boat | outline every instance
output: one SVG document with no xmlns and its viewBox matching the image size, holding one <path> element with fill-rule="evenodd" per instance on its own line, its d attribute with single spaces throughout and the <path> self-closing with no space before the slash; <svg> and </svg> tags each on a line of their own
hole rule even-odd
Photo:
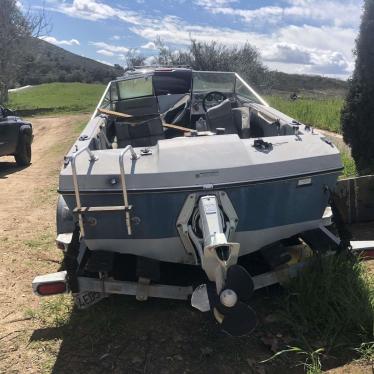
<svg viewBox="0 0 374 374">
<path fill-rule="evenodd" d="M 64 269 L 56 273 L 36 277 L 33 282 L 34 293 L 42 296 L 71 291 L 79 308 L 85 308 L 112 294 L 135 295 L 138 301 L 153 297 L 190 300 L 193 306 L 204 312 L 211 311 L 223 330 L 233 335 L 250 333 L 256 326 L 256 315 L 249 303 L 254 290 L 279 281 L 279 271 L 290 259 L 284 243 L 325 228 L 330 197 L 342 169 L 340 153 L 333 143 L 310 125 L 301 123 L 273 108 L 236 72 L 195 71 L 187 67 L 141 67 L 129 70 L 121 77 L 110 82 L 90 120 L 66 156 L 59 177 L 57 217 L 57 245 L 65 254 Z"/>
</svg>

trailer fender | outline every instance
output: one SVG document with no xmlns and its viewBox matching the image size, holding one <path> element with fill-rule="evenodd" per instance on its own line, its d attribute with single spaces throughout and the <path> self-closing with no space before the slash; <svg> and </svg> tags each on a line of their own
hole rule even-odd
<svg viewBox="0 0 374 374">
<path fill-rule="evenodd" d="M 62 195 L 60 195 L 58 199 L 57 206 L 56 217 L 56 221 L 57 235 L 67 233 L 73 233 L 75 229 L 75 224 L 73 215 L 71 211 L 68 207 Z"/>
</svg>

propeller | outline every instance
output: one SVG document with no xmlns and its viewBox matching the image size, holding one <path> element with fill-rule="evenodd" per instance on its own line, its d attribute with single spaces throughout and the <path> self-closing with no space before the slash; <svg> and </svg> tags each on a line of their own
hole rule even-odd
<svg viewBox="0 0 374 374">
<path fill-rule="evenodd" d="M 242 336 L 250 334 L 254 330 L 257 325 L 257 317 L 255 312 L 252 308 L 242 301 L 238 301 L 231 309 L 227 308 L 222 320 L 221 325 L 222 330 L 232 336 Z M 215 312 L 215 316 L 217 320 L 217 317 Z"/>
<path fill-rule="evenodd" d="M 253 281 L 251 277 L 245 268 L 237 264 L 236 264 L 229 267 L 227 271 L 226 276 L 225 288 L 234 290 L 238 296 L 238 300 L 239 299 L 243 301 L 248 301 L 252 295 L 254 290 L 254 286 Z"/>
<path fill-rule="evenodd" d="M 246 303 L 252 295 L 254 290 L 253 280 L 249 274 L 242 266 L 236 264 L 229 267 L 226 274 L 226 279 L 224 288 L 217 295 L 216 287 L 213 282 L 206 285 L 202 285 L 197 288 L 192 295 L 191 305 L 202 311 L 212 310 L 215 318 L 225 332 L 232 336 L 241 336 L 250 334 L 254 330 L 257 325 L 257 319 L 255 311 L 249 306 Z"/>
</svg>

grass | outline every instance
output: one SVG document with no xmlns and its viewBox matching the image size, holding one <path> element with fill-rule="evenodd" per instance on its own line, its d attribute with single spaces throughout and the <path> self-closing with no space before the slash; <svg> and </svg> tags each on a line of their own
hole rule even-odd
<svg viewBox="0 0 374 374">
<path fill-rule="evenodd" d="M 306 374 L 322 374 L 322 368 L 321 357 L 323 353 L 324 349 L 322 348 L 317 349 L 311 352 L 306 351 L 298 347 L 293 347 L 291 346 L 286 349 L 278 352 L 268 359 L 261 362 L 264 363 L 268 362 L 281 355 L 286 354 L 292 353 L 304 358 L 304 360 L 296 362 L 296 366 L 303 366 Z"/>
<path fill-rule="evenodd" d="M 73 306 L 73 301 L 70 295 L 56 295 L 42 300 L 38 309 L 26 309 L 25 313 L 25 317 L 27 317 L 41 321 L 44 326 L 54 327 L 58 327 L 63 326 L 67 324 L 70 318 L 72 312 Z"/>
<path fill-rule="evenodd" d="M 341 157 L 344 167 L 343 173 L 343 177 L 348 178 L 348 177 L 352 177 L 357 175 L 357 171 L 355 162 L 349 152 L 345 151 L 341 151 Z"/>
<path fill-rule="evenodd" d="M 18 111 L 22 115 L 54 113 L 92 112 L 93 111 L 105 89 L 105 85 L 99 84 L 69 83 L 53 83 L 49 84 L 44 84 L 33 87 L 17 92 L 10 93 L 10 99 L 7 106 Z"/>
<path fill-rule="evenodd" d="M 303 123 L 312 125 L 317 128 L 337 133 L 341 133 L 340 120 L 340 114 L 344 101 L 342 98 L 330 98 L 326 99 L 312 98 L 301 98 L 295 101 L 293 101 L 285 97 L 279 96 L 268 96 L 266 98 L 270 105 L 293 118 Z M 341 153 L 342 161 L 344 166 L 343 177 L 351 177 L 357 175 L 356 166 L 354 161 L 349 152 L 345 149 L 341 149 Z"/>
<path fill-rule="evenodd" d="M 372 342 L 367 342 L 361 343 L 361 345 L 357 348 L 353 349 L 359 354 L 360 358 L 359 361 L 362 361 L 367 362 L 373 365 L 374 363 L 374 341 L 370 341 Z"/>
<path fill-rule="evenodd" d="M 286 297 L 281 300 L 281 308 L 284 321 L 296 339 L 297 350 L 286 350 L 278 353 L 287 353 L 292 352 L 297 353 L 304 352 L 307 359 L 305 363 L 312 364 L 314 370 L 309 373 L 318 373 L 318 361 L 314 354 L 322 349 L 327 353 L 355 350 L 363 359 L 373 359 L 374 291 L 374 277 L 367 272 L 364 264 L 354 257 L 343 253 L 327 257 L 315 256 L 309 266 L 296 278 L 289 283 L 286 288 Z"/>
<path fill-rule="evenodd" d="M 266 98 L 271 106 L 303 123 L 312 125 L 318 128 L 338 133 L 341 133 L 340 120 L 340 114 L 344 101 L 342 98 L 317 99 L 311 98 L 300 98 L 295 101 L 279 96 L 268 96 Z"/>
<path fill-rule="evenodd" d="M 40 304 L 38 308 L 29 308 L 24 311 L 25 317 L 37 321 L 45 328 L 52 330 L 56 330 L 60 328 L 64 329 L 68 325 L 73 309 L 73 301 L 70 295 L 56 295 L 41 300 Z M 53 367 L 59 354 L 59 350 L 61 349 L 62 337 L 58 335 L 50 339 L 46 337 L 42 339 L 31 339 L 28 343 L 35 353 L 34 356 L 36 356 L 39 361 L 39 370 L 42 374 L 53 373 Z"/>
<path fill-rule="evenodd" d="M 69 133 L 72 134 L 72 137 L 67 137 L 63 139 L 59 143 L 55 144 L 50 148 L 49 148 L 47 152 L 48 157 L 55 157 L 66 153 L 71 145 L 73 140 L 75 136 L 79 135 L 87 125 L 88 118 L 87 116 L 87 121 L 79 121 L 72 124 L 69 130 Z"/>
<path fill-rule="evenodd" d="M 38 236 L 31 239 L 25 240 L 25 244 L 29 249 L 37 251 L 40 251 L 49 249 L 51 245 L 54 241 L 54 232 L 50 231 L 46 231 Z"/>
</svg>

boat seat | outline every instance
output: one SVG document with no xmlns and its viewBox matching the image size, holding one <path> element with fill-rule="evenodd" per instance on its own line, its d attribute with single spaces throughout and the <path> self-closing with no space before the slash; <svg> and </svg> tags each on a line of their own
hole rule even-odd
<svg viewBox="0 0 374 374">
<path fill-rule="evenodd" d="M 207 110 L 206 117 L 207 123 L 209 127 L 210 131 L 215 132 L 217 128 L 225 128 L 225 134 L 239 134 L 238 128 L 236 127 L 233 113 L 230 100 L 226 98 L 222 103 Z"/>
<path fill-rule="evenodd" d="M 132 124 L 126 122 L 126 119 L 116 119 L 114 126 L 115 130 L 115 135 L 117 139 L 117 144 L 118 148 L 123 148 L 130 144 L 134 147 L 144 147 L 156 145 L 158 140 L 165 138 L 162 122 L 159 116 L 159 111 L 157 97 L 153 96 L 144 97 L 122 100 L 117 102 L 114 109 L 118 112 L 129 114 L 134 116 L 151 115 L 155 115 L 155 117 L 142 123 Z"/>
<path fill-rule="evenodd" d="M 250 136 L 250 129 L 251 119 L 252 113 L 249 107 L 240 107 L 232 109 L 235 125 L 239 132 L 240 138 L 244 139 L 245 138 L 249 138 Z"/>
<path fill-rule="evenodd" d="M 157 97 L 153 96 L 146 96 L 148 97 L 135 98 L 131 99 L 127 99 L 116 102 L 115 109 L 117 112 L 124 113 L 136 116 L 143 115 L 150 115 L 159 113 L 159 109 L 158 104 Z"/>
<path fill-rule="evenodd" d="M 129 145 L 136 147 L 142 147 L 153 146 L 157 144 L 157 141 L 165 138 L 163 126 L 160 117 L 157 117 L 141 123 L 135 124 L 129 124 L 122 120 L 116 120 L 115 125 L 115 133 L 116 135 L 118 148 L 123 148 Z"/>
<path fill-rule="evenodd" d="M 294 130 L 292 126 L 288 124 L 283 124 L 285 123 L 280 124 L 276 121 L 272 121 L 267 119 L 259 113 L 252 113 L 251 120 L 251 137 L 268 137 L 277 136 L 292 135 L 294 134 Z"/>
</svg>

